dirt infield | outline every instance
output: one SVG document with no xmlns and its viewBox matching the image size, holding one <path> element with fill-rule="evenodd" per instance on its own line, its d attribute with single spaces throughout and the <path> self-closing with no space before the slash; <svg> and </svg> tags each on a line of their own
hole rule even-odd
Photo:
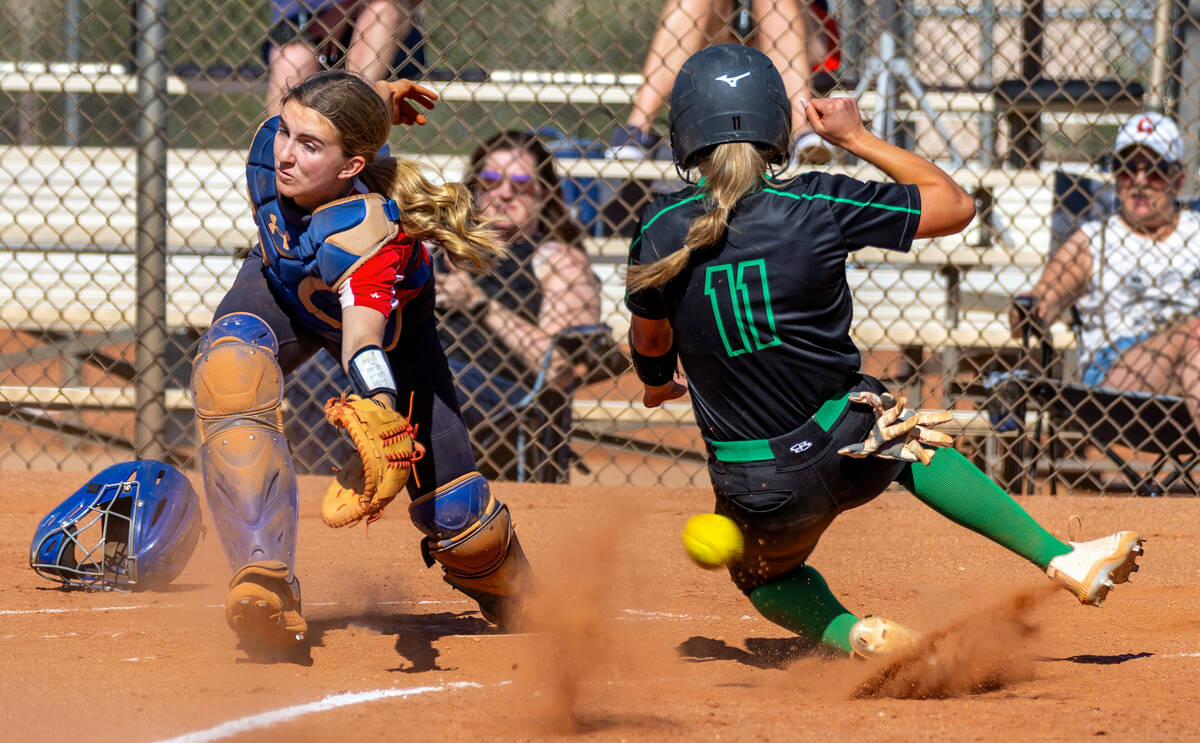
<svg viewBox="0 0 1200 743">
<path fill-rule="evenodd" d="M 511 505 L 523 541 L 549 601 L 539 605 L 534 633 L 498 635 L 421 560 L 403 505 L 395 504 L 369 532 L 328 530 L 316 515 L 322 480 L 302 478 L 299 563 L 312 645 L 307 653 L 271 662 L 244 654 L 224 625 L 221 607 L 229 572 L 211 529 L 173 591 L 162 593 L 65 593 L 51 589 L 27 567 L 29 542 L 37 519 L 87 478 L 76 473 L 0 472 L 0 701 L 9 740 L 344 740 L 789 740 L 823 738 L 887 740 L 1195 739 L 1200 732 L 1200 590 L 1196 543 L 1200 501 L 1036 497 L 1025 501 L 1031 513 L 1057 533 L 1078 513 L 1088 539 L 1120 528 L 1138 528 L 1148 539 L 1142 570 L 1101 609 L 1082 607 L 1018 558 L 942 519 L 907 495 L 892 492 L 838 519 L 811 559 L 852 610 L 889 616 L 940 637 L 931 653 L 890 668 L 823 656 L 757 615 L 722 572 L 704 572 L 687 561 L 677 536 L 687 516 L 711 507 L 705 490 L 497 485 L 495 491 Z"/>
</svg>

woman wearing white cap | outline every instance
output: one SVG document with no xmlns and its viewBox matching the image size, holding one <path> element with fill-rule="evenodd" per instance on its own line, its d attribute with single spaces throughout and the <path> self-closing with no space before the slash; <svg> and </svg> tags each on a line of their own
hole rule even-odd
<svg viewBox="0 0 1200 743">
<path fill-rule="evenodd" d="M 1176 122 L 1157 113 L 1142 113 L 1128 119 L 1117 134 L 1113 164 L 1119 210 L 1108 218 L 1084 223 L 1051 258 L 1033 291 L 1036 319 L 1047 325 L 1074 303 L 1083 322 L 1078 353 L 1081 382 L 1126 391 L 1135 390 L 1184 396 L 1193 418 L 1200 419 L 1200 216 L 1180 205 L 1179 196 L 1184 181 L 1183 144 Z"/>
</svg>

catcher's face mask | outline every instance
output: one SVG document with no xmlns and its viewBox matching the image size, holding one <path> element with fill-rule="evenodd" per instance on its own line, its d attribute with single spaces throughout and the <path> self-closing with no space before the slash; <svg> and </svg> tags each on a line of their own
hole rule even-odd
<svg viewBox="0 0 1200 743">
<path fill-rule="evenodd" d="M 36 530 L 30 552 L 30 565 L 39 575 L 69 588 L 108 590 L 131 590 L 164 586 L 180 572 L 194 550 L 200 532 L 199 499 L 185 477 L 171 466 L 150 459 L 115 465 L 98 474 L 41 520 Z"/>
</svg>

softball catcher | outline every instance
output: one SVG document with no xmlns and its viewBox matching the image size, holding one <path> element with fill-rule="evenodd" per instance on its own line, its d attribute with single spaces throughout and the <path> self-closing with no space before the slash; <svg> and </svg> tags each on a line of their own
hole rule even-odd
<svg viewBox="0 0 1200 743">
<path fill-rule="evenodd" d="M 850 336 L 852 300 L 845 269 L 848 252 L 870 245 L 908 252 L 914 239 L 960 232 L 974 216 L 974 202 L 936 165 L 876 138 L 866 130 L 851 98 L 806 101 L 805 113 L 817 134 L 886 172 L 894 183 L 870 182 L 813 172 L 782 180 L 772 170 L 787 162 L 791 111 L 779 73 L 762 52 L 732 44 L 707 48 L 688 59 L 673 86 L 669 125 L 676 167 L 699 180 L 648 205 L 630 249 L 627 304 L 632 314 L 631 349 L 648 408 L 687 393 L 674 374 L 682 362 L 698 424 L 707 445 L 717 512 L 733 519 L 745 533 L 745 554 L 729 568 L 733 581 L 764 617 L 830 649 L 869 656 L 891 653 L 913 637 L 901 624 L 875 617 L 860 620 L 839 603 L 817 571 L 805 563 L 821 535 L 839 513 L 869 501 L 896 481 L 944 516 L 983 535 L 1032 562 L 1086 604 L 1097 604 L 1133 570 L 1143 542 L 1136 532 L 1124 531 L 1089 542 L 1061 542 L 1036 523 L 1020 506 L 952 447 L 950 437 L 929 428 L 949 419 L 946 413 L 917 414 L 889 395 L 879 381 L 860 372 L 861 357 Z"/>
<path fill-rule="evenodd" d="M 505 627 L 515 619 L 529 570 L 506 506 L 494 498 L 476 467 L 433 319 L 434 293 L 430 257 L 422 241 L 435 238 L 462 267 L 484 271 L 502 250 L 490 232 L 481 228 L 466 189 L 457 185 L 435 186 L 422 177 L 417 165 L 389 158 L 385 144 L 391 125 L 425 123 L 410 100 L 432 109 L 435 94 L 407 81 L 370 85 L 351 74 L 334 71 L 311 76 L 285 93 L 282 114 L 266 121 L 255 134 L 247 160 L 248 191 L 261 237 L 216 311 L 214 323 L 201 340 L 190 386 L 198 420 L 201 468 L 207 502 L 233 574 L 225 609 L 229 626 L 248 643 L 284 647 L 302 642 L 307 630 L 294 566 L 297 520 L 297 484 L 283 430 L 281 405 L 284 376 L 323 347 L 340 359 L 353 386 L 352 394 L 328 401 L 325 418 L 352 438 L 359 456 L 341 468 L 322 501 L 322 517 L 332 528 L 373 521 L 405 487 L 413 501 L 410 516 L 424 536 L 421 550 L 430 565 L 440 563 L 448 583 L 476 600 L 487 620 Z"/>
</svg>

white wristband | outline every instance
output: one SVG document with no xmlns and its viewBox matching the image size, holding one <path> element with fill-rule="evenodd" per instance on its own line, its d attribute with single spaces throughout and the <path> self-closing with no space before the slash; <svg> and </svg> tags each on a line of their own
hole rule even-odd
<svg viewBox="0 0 1200 743">
<path fill-rule="evenodd" d="M 377 344 L 361 348 L 355 353 L 348 365 L 348 373 L 355 393 L 364 398 L 383 392 L 390 394 L 394 400 L 398 398 L 398 393 L 393 375 L 383 350 Z"/>
</svg>

